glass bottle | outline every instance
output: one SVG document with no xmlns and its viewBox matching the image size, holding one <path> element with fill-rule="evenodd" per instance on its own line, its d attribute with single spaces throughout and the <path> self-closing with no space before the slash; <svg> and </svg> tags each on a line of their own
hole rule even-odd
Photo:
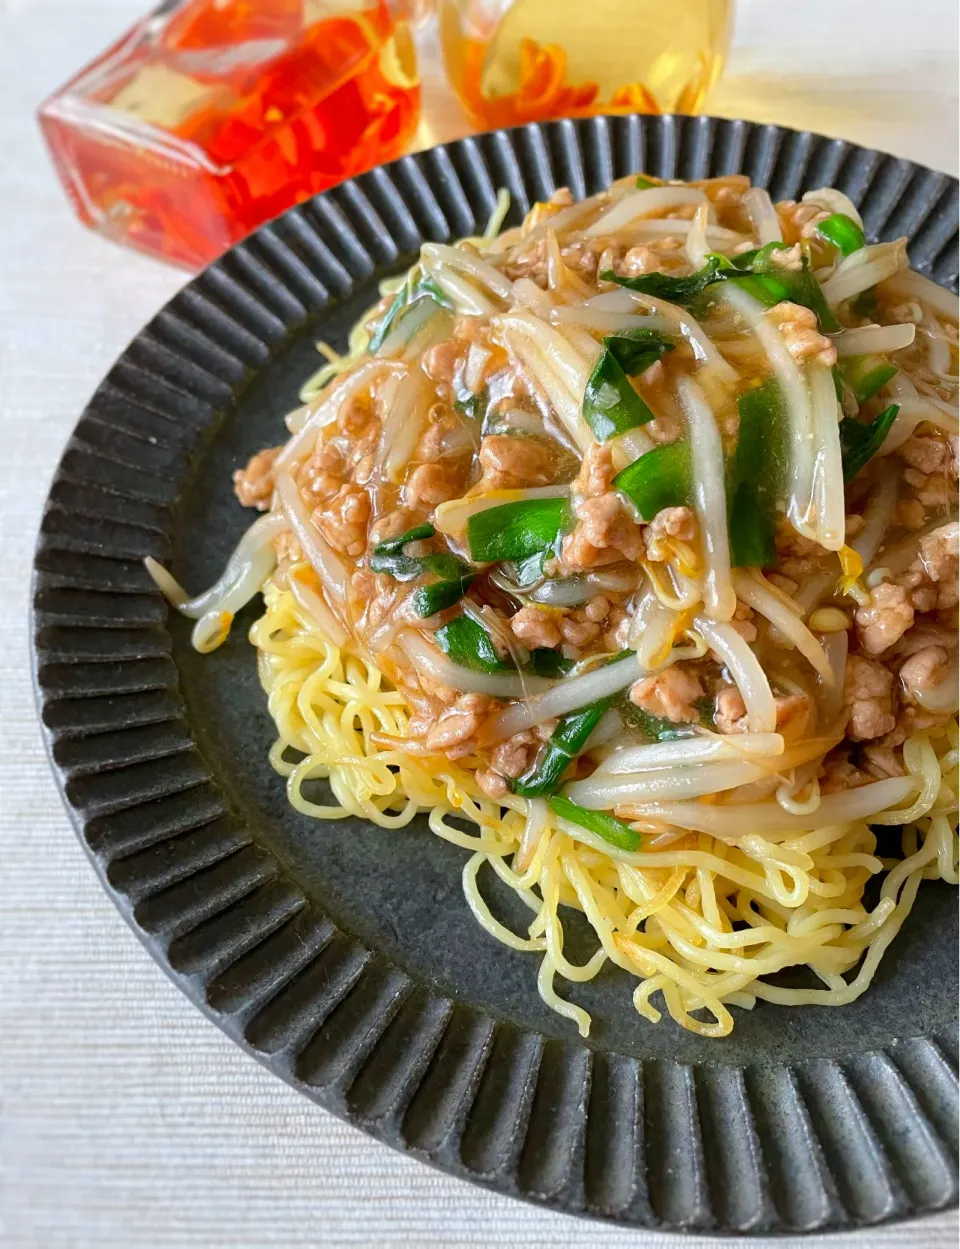
<svg viewBox="0 0 960 1249">
<path fill-rule="evenodd" d="M 82 221 L 112 239 L 190 268 L 200 268 L 263 221 L 339 181 L 403 153 L 416 129 L 421 95 L 409 26 L 385 0 L 172 0 L 146 17 L 39 107 L 39 120 L 58 172 Z"/>
<path fill-rule="evenodd" d="M 438 0 L 441 42 L 448 79 L 472 121 L 480 128 L 493 128 L 558 117 L 624 112 L 698 112 L 722 68 L 728 50 L 734 0 Z"/>
</svg>

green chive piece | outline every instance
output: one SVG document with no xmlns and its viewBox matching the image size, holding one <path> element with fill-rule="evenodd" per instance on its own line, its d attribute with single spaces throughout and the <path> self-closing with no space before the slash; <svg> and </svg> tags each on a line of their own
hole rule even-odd
<svg viewBox="0 0 960 1249">
<path fill-rule="evenodd" d="M 859 403 L 863 403 L 874 395 L 897 374 L 898 368 L 882 356 L 868 354 L 844 358 L 839 366 L 841 374 Z"/>
<path fill-rule="evenodd" d="M 638 327 L 620 331 L 604 337 L 602 341 L 606 349 L 612 353 L 624 372 L 630 376 L 636 376 L 642 373 L 665 354 L 675 349 L 675 344 L 662 334 L 643 327 Z"/>
<path fill-rule="evenodd" d="M 893 404 L 883 410 L 870 424 L 863 424 L 855 418 L 847 417 L 840 422 L 840 435 L 844 481 L 848 482 L 856 476 L 882 445 L 899 412 L 899 405 Z"/>
<path fill-rule="evenodd" d="M 774 253 L 788 249 L 785 243 L 772 242 L 754 251 L 742 254 L 734 262 L 735 269 L 763 279 L 759 286 L 745 287 L 768 307 L 786 298 L 815 312 L 822 329 L 834 333 L 843 328 L 826 301 L 819 283 L 811 272 L 808 257 L 803 255 L 800 270 L 789 270 L 778 265 L 773 257 Z M 744 284 L 737 276 L 724 269 L 723 276 Z"/>
<path fill-rule="evenodd" d="M 467 538 L 471 556 L 476 562 L 495 562 L 505 560 L 522 561 L 540 552 L 553 548 L 561 534 L 569 527 L 571 518 L 568 500 L 564 497 L 524 499 L 483 510 L 470 516 L 467 523 Z"/>
<path fill-rule="evenodd" d="M 659 333 L 641 327 L 631 331 L 624 331 L 603 338 L 604 348 L 588 380 L 581 409 L 585 420 L 598 440 L 602 442 L 646 423 L 655 415 L 630 383 L 629 377 L 642 373 L 666 353 L 674 349 L 674 344 Z"/>
<path fill-rule="evenodd" d="M 467 668 L 486 673 L 497 673 L 511 670 L 512 666 L 500 659 L 486 630 L 470 617 L 460 616 L 435 631 L 433 636 L 440 647 L 455 663 Z"/>
<path fill-rule="evenodd" d="M 690 448 L 685 439 L 661 445 L 644 454 L 614 477 L 613 486 L 628 496 L 634 504 L 642 519 L 649 522 L 662 508 L 683 505 L 689 501 L 691 488 L 690 473 Z"/>
<path fill-rule="evenodd" d="M 739 426 L 737 446 L 731 463 L 728 484 L 729 512 L 729 535 L 732 563 L 737 567 L 765 567 L 776 563 L 777 556 L 774 541 L 776 497 L 783 451 L 784 421 L 780 391 L 775 381 L 771 379 L 762 386 L 747 391 L 738 398 Z"/>
<path fill-rule="evenodd" d="M 368 352 L 373 355 L 379 350 L 394 322 L 402 309 L 406 306 L 409 292 L 407 282 L 396 293 L 392 302 L 389 306 L 377 329 L 371 338 L 368 347 Z"/>
<path fill-rule="evenodd" d="M 787 285 L 775 278 L 768 275 L 752 274 L 742 274 L 729 279 L 733 284 L 742 289 L 764 307 L 772 307 L 788 298 L 790 293 Z"/>
<path fill-rule="evenodd" d="M 573 666 L 573 661 L 566 659 L 557 651 L 545 648 L 536 648 L 530 653 L 529 669 L 533 674 L 549 678 L 558 678 L 567 674 Z"/>
<path fill-rule="evenodd" d="M 849 301 L 849 309 L 854 316 L 865 318 L 873 318 L 878 308 L 878 300 L 873 288 L 862 292 Z"/>
<path fill-rule="evenodd" d="M 409 543 L 435 537 L 435 527 L 428 522 L 414 527 L 395 538 L 383 541 L 374 548 L 370 562 L 372 571 L 390 576 L 401 582 L 411 581 L 430 573 L 439 579 L 436 583 L 416 589 L 412 597 L 412 605 L 415 613 L 423 619 L 451 606 L 461 598 L 474 579 L 470 568 L 466 563 L 448 552 L 437 552 L 415 557 L 405 554 L 404 547 Z"/>
<path fill-rule="evenodd" d="M 465 594 L 474 580 L 473 575 L 459 578 L 439 581 L 428 586 L 417 588 L 412 597 L 412 604 L 415 614 L 422 618 L 427 618 L 456 604 Z"/>
<path fill-rule="evenodd" d="M 583 399 L 582 414 L 598 441 L 602 442 L 654 419 L 654 414 L 639 394 L 635 391 L 622 367 L 610 350 L 603 350 L 588 380 Z"/>
<path fill-rule="evenodd" d="M 453 310 L 453 303 L 445 293 L 432 279 L 421 274 L 415 274 L 410 276 L 396 294 L 377 330 L 371 338 L 367 349 L 370 354 L 375 354 L 381 347 L 397 318 L 415 303 L 424 298 L 428 298 L 442 308 Z"/>
<path fill-rule="evenodd" d="M 552 793 L 559 785 L 563 774 L 572 761 L 586 746 L 590 736 L 603 716 L 612 704 L 614 696 L 610 696 L 561 718 L 548 743 L 542 757 L 527 774 L 513 782 L 513 791 L 528 798 Z"/>
<path fill-rule="evenodd" d="M 435 536 L 435 527 L 429 523 L 424 523 L 410 529 L 397 537 L 380 542 L 374 549 L 374 555 L 388 555 L 400 551 L 406 543 L 418 540 L 427 539 Z"/>
<path fill-rule="evenodd" d="M 619 276 L 611 271 L 605 271 L 599 275 L 603 280 L 613 282 L 623 287 L 666 300 L 675 304 L 688 305 L 710 285 L 719 280 L 718 273 L 721 268 L 720 259 L 714 256 L 709 258 L 704 268 L 686 277 L 674 277 L 660 273 L 653 273 L 632 277 Z"/>
<path fill-rule="evenodd" d="M 640 835 L 623 822 L 605 813 L 589 810 L 561 795 L 552 795 L 548 800 L 548 805 L 557 815 L 594 833 L 610 844 L 625 851 L 639 850 L 641 843 Z"/>
<path fill-rule="evenodd" d="M 860 226 L 846 214 L 834 213 L 827 217 L 816 226 L 816 232 L 818 236 L 838 249 L 844 257 L 863 248 L 866 244 L 865 236 Z"/>
<path fill-rule="evenodd" d="M 681 305 L 693 304 L 710 286 L 723 281 L 733 281 L 767 306 L 789 299 L 813 310 L 817 315 L 822 328 L 834 333 L 842 327 L 827 303 L 819 284 L 810 270 L 808 258 L 804 255 L 800 270 L 787 270 L 777 265 L 771 253 L 786 249 L 786 244 L 774 242 L 742 254 L 732 262 L 719 254 L 710 255 L 705 266 L 694 274 L 678 278 L 663 274 L 653 273 L 631 278 L 618 276 L 611 271 L 605 271 L 600 276 L 621 286 Z"/>
</svg>

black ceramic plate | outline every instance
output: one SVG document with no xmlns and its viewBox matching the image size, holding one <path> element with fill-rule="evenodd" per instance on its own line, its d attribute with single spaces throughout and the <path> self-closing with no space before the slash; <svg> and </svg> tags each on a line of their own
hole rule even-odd
<svg viewBox="0 0 960 1249">
<path fill-rule="evenodd" d="M 351 181 L 266 225 L 187 286 L 136 338 L 97 391 L 66 448 L 46 507 L 36 560 L 35 635 L 37 685 L 50 754 L 72 816 L 107 891 L 156 959 L 209 1016 L 258 1059 L 311 1097 L 387 1142 L 462 1177 L 562 1209 L 638 1226 L 747 1232 L 813 1230 L 869 1224 L 944 1207 L 956 1199 L 956 904 L 950 888 L 927 883 L 866 996 L 848 1007 L 737 1011 L 733 1036 L 711 1041 L 635 1015 L 626 976 L 614 969 L 567 993 L 590 1009 L 596 1022 L 588 1044 L 538 999 L 535 959 L 504 949 L 475 925 L 460 891 L 463 852 L 431 835 L 423 823 L 393 833 L 355 820 L 318 824 L 296 815 L 266 757 L 273 735 L 245 631 L 256 609 L 246 611 L 225 647 L 206 659 L 191 651 L 187 622 L 170 616 L 140 563 L 148 554 L 170 562 L 179 580 L 195 590 L 213 581 L 250 517 L 232 499 L 230 472 L 256 450 L 286 437 L 281 421 L 316 362 L 317 335 L 339 344 L 383 277 L 409 265 L 423 240 L 471 235 L 487 218 L 500 185 L 513 194 L 512 222 L 564 183 L 580 197 L 633 170 L 686 179 L 741 170 L 782 198 L 825 183 L 842 188 L 860 205 L 871 238 L 908 235 L 914 266 L 956 289 L 957 183 L 946 176 L 837 140 L 729 120 L 630 117 L 528 127 L 442 146 Z M 509 917 L 515 899 L 484 882 Z"/>
</svg>

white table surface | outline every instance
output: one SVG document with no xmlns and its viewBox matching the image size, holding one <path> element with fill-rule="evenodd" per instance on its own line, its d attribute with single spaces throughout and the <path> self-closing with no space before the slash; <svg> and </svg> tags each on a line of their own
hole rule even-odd
<svg viewBox="0 0 960 1249">
<path fill-rule="evenodd" d="M 185 281 L 183 274 L 120 250 L 82 229 L 71 216 L 39 143 L 31 113 L 43 96 L 126 27 L 147 0 L 0 0 L 0 415 L 2 422 L 3 549 L 0 569 L 3 639 L 0 763 L 0 951 L 0 1080 L 0 1244 L 18 1249 L 150 1249 L 324 1246 L 596 1246 L 800 1245 L 801 1241 L 723 1241 L 615 1231 L 511 1201 L 441 1175 L 382 1146 L 314 1106 L 245 1056 L 193 1008 L 147 956 L 100 889 L 64 814 L 40 744 L 30 685 L 27 632 L 30 565 L 43 498 L 60 450 L 92 389 L 131 336 Z M 730 69 L 709 103 L 713 112 L 818 129 L 957 172 L 957 17 L 955 0 L 805 0 L 742 0 Z M 850 1249 L 944 1249 L 957 1243 L 957 1217 L 950 1213 L 906 1225 L 802 1243 Z M 428 135 L 453 137 L 463 122 L 443 97 L 434 67 L 427 87 Z"/>
</svg>

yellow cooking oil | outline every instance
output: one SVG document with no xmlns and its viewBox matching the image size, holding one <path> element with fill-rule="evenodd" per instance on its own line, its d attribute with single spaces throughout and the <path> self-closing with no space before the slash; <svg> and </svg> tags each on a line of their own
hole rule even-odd
<svg viewBox="0 0 960 1249">
<path fill-rule="evenodd" d="M 731 0 L 515 0 L 439 0 L 441 43 L 449 82 L 477 127 L 492 128 L 563 116 L 585 116 L 608 112 L 695 113 L 702 109 L 707 93 L 721 72 L 728 48 L 733 11 Z"/>
</svg>

